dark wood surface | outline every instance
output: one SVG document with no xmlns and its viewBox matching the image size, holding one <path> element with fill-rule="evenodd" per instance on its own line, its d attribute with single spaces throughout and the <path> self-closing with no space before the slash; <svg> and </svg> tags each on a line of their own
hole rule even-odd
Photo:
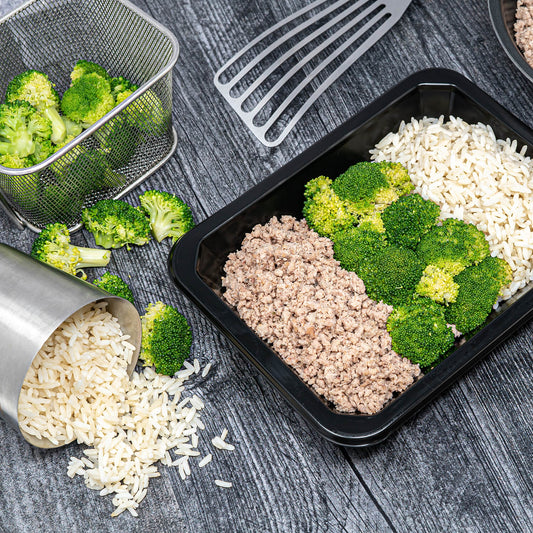
<svg viewBox="0 0 533 533">
<path fill-rule="evenodd" d="M 0 419 L 0 529 L 3 533 L 32 532 L 322 532 L 533 532 L 533 323 L 528 324 L 382 444 L 365 450 L 339 447 L 322 439 L 172 284 L 167 276 L 166 260 L 171 245 L 151 243 L 145 247 L 113 252 L 112 269 L 129 276 L 140 311 L 150 302 L 160 299 L 179 307 L 193 324 L 195 357 L 214 364 L 211 375 L 192 384 L 206 403 L 206 430 L 201 436 L 200 449 L 208 450 L 211 437 L 227 427 L 236 451 L 215 453 L 215 459 L 206 469 L 195 469 L 184 483 L 175 469 L 161 467 L 161 477 L 153 482 L 136 520 L 126 513 L 113 520 L 111 502 L 65 476 L 68 457 L 81 451 L 76 444 L 48 452 L 31 447 Z M 137 5 L 176 33 L 182 51 L 174 72 L 174 122 L 180 139 L 177 150 L 169 162 L 125 199 L 133 202 L 141 191 L 156 187 L 179 193 L 191 206 L 198 223 L 270 174 L 409 74 L 426 67 L 447 67 L 463 73 L 529 125 L 533 125 L 533 88 L 505 55 L 492 29 L 485 0 L 414 0 L 401 22 L 322 96 L 281 146 L 269 150 L 256 141 L 213 87 L 212 78 L 218 67 L 258 33 L 306 3 L 302 0 L 134 0 Z M 16 229 L 2 212 L 0 216 L 0 240 L 28 253 L 35 234 Z M 1 0 L 0 15 L 20 4 L 20 0 Z M 233 488 L 226 490 L 214 486 L 214 478 L 232 480 Z M 72 238 L 78 243 L 92 243 L 87 233 L 79 232 Z"/>
</svg>

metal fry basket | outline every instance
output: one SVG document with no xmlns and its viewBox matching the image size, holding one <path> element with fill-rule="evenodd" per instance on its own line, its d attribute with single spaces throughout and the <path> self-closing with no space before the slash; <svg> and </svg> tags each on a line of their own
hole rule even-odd
<svg viewBox="0 0 533 533">
<path fill-rule="evenodd" d="M 51 222 L 63 222 L 72 230 L 80 228 L 81 210 L 104 198 L 119 198 L 143 181 L 172 155 L 177 143 L 176 133 L 172 125 L 172 69 L 178 57 L 178 43 L 173 34 L 126 0 L 32 0 L 0 20 L 0 46 L 4 53 L 0 65 L 0 99 L 4 96 L 7 85 L 12 78 L 29 69 L 44 71 L 55 85 L 61 96 L 70 85 L 70 74 L 76 61 L 85 59 L 102 65 L 112 77 L 122 76 L 140 87 L 134 93 L 45 161 L 24 169 L 12 169 L 0 165 L 0 204 L 16 225 L 38 231 Z"/>
</svg>

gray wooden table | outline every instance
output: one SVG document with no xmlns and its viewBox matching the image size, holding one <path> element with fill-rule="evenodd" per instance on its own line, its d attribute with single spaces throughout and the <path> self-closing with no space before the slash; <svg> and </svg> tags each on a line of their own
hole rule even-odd
<svg viewBox="0 0 533 533">
<path fill-rule="evenodd" d="M 165 268 L 170 244 L 152 244 L 129 251 L 117 249 L 110 266 L 129 277 L 140 309 L 159 298 L 180 308 L 192 322 L 195 336 L 194 353 L 202 362 L 213 361 L 214 368 L 206 380 L 195 380 L 196 392 L 207 402 L 201 448 L 207 451 L 211 437 L 227 426 L 236 451 L 215 454 L 215 460 L 206 469 L 194 469 L 191 477 L 182 482 L 175 469 L 161 468 L 162 476 L 153 482 L 136 520 L 126 513 L 115 519 L 110 518 L 111 502 L 66 477 L 67 458 L 80 451 L 76 443 L 54 451 L 41 451 L 26 444 L 0 420 L 0 530 L 4 533 L 31 532 L 294 532 L 529 532 L 533 531 L 533 323 L 527 325 L 381 445 L 367 449 L 347 449 L 324 441 L 170 282 Z M 400 23 L 319 100 L 280 147 L 268 150 L 255 140 L 221 98 L 212 83 L 213 74 L 224 61 L 265 28 L 305 4 L 305 0 L 134 0 L 137 5 L 176 33 L 182 50 L 174 74 L 174 120 L 179 138 L 178 150 L 168 163 L 126 198 L 131 201 L 146 188 L 160 188 L 179 193 L 191 206 L 198 223 L 250 188 L 409 74 L 431 66 L 449 67 L 466 75 L 529 125 L 533 125 L 533 87 L 510 62 L 494 36 L 484 0 L 415 0 Z M 35 234 L 16 229 L 5 215 L 0 213 L 0 240 L 28 253 Z M 0 15 L 20 4 L 20 0 L 0 0 Z M 214 478 L 233 480 L 233 489 L 216 488 Z M 92 242 L 82 231 L 73 237 L 77 243 Z"/>
</svg>

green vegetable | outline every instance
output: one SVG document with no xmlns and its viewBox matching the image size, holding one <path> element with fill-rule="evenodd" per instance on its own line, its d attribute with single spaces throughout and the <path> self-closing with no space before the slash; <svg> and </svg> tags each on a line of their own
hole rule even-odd
<svg viewBox="0 0 533 533">
<path fill-rule="evenodd" d="M 510 266 L 504 261 L 498 258 L 488 257 L 477 264 L 466 268 L 459 273 L 454 279 L 459 286 L 457 299 L 446 308 L 446 319 L 458 329 L 463 334 L 470 333 L 483 324 L 490 313 L 500 294 L 503 287 L 509 283 L 512 279 Z"/>
<path fill-rule="evenodd" d="M 34 209 L 38 203 L 39 196 L 41 185 L 38 173 L 32 173 L 32 174 L 9 176 L 6 190 L 10 198 L 19 206 L 23 209 Z M 33 165 L 34 163 L 31 157 L 25 158 L 21 158 L 15 155 L 4 155 L 0 157 L 0 165 L 10 168 L 19 169 L 25 168 Z"/>
<path fill-rule="evenodd" d="M 385 229 L 386 236 L 389 243 L 408 248 L 415 248 L 422 236 L 432 228 L 436 224 L 440 211 L 438 205 L 431 201 L 425 200 L 417 193 L 401 197 L 386 208 L 382 214 L 382 218 Z"/>
<path fill-rule="evenodd" d="M 303 214 L 310 228 L 314 230 L 322 236 L 331 237 L 337 232 L 350 228 L 356 224 L 356 216 L 349 211 L 345 202 L 338 197 L 332 188 L 332 181 L 328 178 L 324 176 L 320 176 L 311 180 L 305 185 Z"/>
<path fill-rule="evenodd" d="M 349 271 L 353 271 L 362 277 L 364 270 L 387 245 L 384 234 L 370 229 L 365 229 L 360 226 L 344 230 L 335 234 L 334 243 L 334 256 L 339 262 L 341 267 Z"/>
<path fill-rule="evenodd" d="M 45 150 L 50 138 L 52 131 L 50 120 L 39 113 L 35 108 L 25 101 L 17 101 L 0 105 L 0 155 L 8 155 L 17 156 L 23 159 L 35 153 L 41 154 L 41 145 Z"/>
<path fill-rule="evenodd" d="M 145 245 L 150 239 L 150 223 L 142 211 L 123 201 L 111 199 L 105 199 L 99 201 L 91 207 L 82 210 L 82 220 L 87 230 L 93 234 L 96 244 L 108 248 L 118 248 L 125 245 L 130 249 L 130 244 Z"/>
<path fill-rule="evenodd" d="M 128 80 L 121 76 L 119 77 L 115 77 L 110 80 L 111 91 L 115 100 L 115 104 L 117 105 L 123 101 L 133 93 L 138 87 Z"/>
<path fill-rule="evenodd" d="M 405 248 L 400 248 L 392 246 L 388 246 L 376 254 L 360 271 L 360 276 L 364 283 L 369 297 L 378 302 L 381 300 L 385 303 L 393 306 L 402 305 L 411 298 L 424 270 L 424 265 L 412 250 Z"/>
<path fill-rule="evenodd" d="M 115 103 L 111 90 L 109 81 L 95 72 L 80 76 L 71 87 L 66 90 L 61 101 L 61 108 L 64 114 L 71 120 L 78 123 L 87 128 L 105 115 L 114 107 Z"/>
<path fill-rule="evenodd" d="M 27 102 L 33 106 L 51 122 L 52 133 L 50 140 L 56 144 L 62 142 L 66 136 L 66 126 L 62 118 L 59 113 L 59 97 L 53 85 L 49 80 L 47 75 L 37 70 L 28 70 L 14 78 L 7 86 L 5 102 L 12 103 L 18 100 Z M 54 151 L 49 149 L 48 154 L 44 159 Z"/>
<path fill-rule="evenodd" d="M 418 298 L 409 303 L 394 309 L 387 321 L 387 328 L 391 337 L 393 350 L 404 357 L 424 368 L 429 367 L 450 350 L 454 344 L 454 335 L 452 329 L 447 324 L 444 313 L 444 308 L 431 300 L 426 298 Z"/>
<path fill-rule="evenodd" d="M 93 284 L 102 289 L 114 295 L 125 299 L 129 301 L 133 304 L 134 302 L 134 298 L 131 289 L 125 281 L 120 277 L 109 272 L 105 272 L 101 277 L 94 280 Z"/>
<path fill-rule="evenodd" d="M 146 133 L 158 136 L 163 135 L 167 130 L 169 126 L 171 118 L 171 113 L 165 109 L 161 100 L 153 90 L 147 90 L 130 104 L 125 110 L 126 115 L 131 124 Z M 119 95 L 118 98 L 117 104 L 121 102 Z"/>
<path fill-rule="evenodd" d="M 100 142 L 101 151 L 111 168 L 115 169 L 126 166 L 134 155 L 139 139 L 139 131 L 129 123 L 123 116 L 119 115 L 96 131 L 94 137 Z"/>
<path fill-rule="evenodd" d="M 483 233 L 473 225 L 456 219 L 445 219 L 441 226 L 434 226 L 422 237 L 416 249 L 418 256 L 427 264 L 434 265 L 447 271 L 455 276 L 465 268 L 479 262 L 490 254 L 489 245 Z"/>
<path fill-rule="evenodd" d="M 456 300 L 459 288 L 458 284 L 454 280 L 452 275 L 447 271 L 433 265 L 428 265 L 424 270 L 421 278 L 416 288 L 416 292 L 420 295 L 430 298 L 438 303 L 446 305 Z"/>
<path fill-rule="evenodd" d="M 390 186 L 395 192 L 397 196 L 394 200 L 401 196 L 411 193 L 414 189 L 413 183 L 412 183 L 407 170 L 402 164 L 395 162 L 378 162 L 380 163 L 375 163 L 379 169 L 385 176 Z"/>
<path fill-rule="evenodd" d="M 109 81 L 111 79 L 109 75 L 105 69 L 96 63 L 85 60 L 80 60 L 76 62 L 76 63 L 70 75 L 71 79 L 71 87 L 76 82 L 82 77 L 88 74 L 95 73 L 105 79 Z"/>
<path fill-rule="evenodd" d="M 75 246 L 70 243 L 70 234 L 66 224 L 54 223 L 46 226 L 38 235 L 33 244 L 31 252 L 31 256 L 40 261 L 62 270 L 70 274 L 75 275 L 80 272 L 82 279 L 86 279 L 86 276 L 82 269 L 86 267 L 96 267 L 105 266 L 109 263 L 111 252 L 99 249 Z"/>
<path fill-rule="evenodd" d="M 194 224 L 191 211 L 188 205 L 178 197 L 167 192 L 155 190 L 150 190 L 142 194 L 139 198 L 142 207 L 150 219 L 150 226 L 153 234 L 157 241 L 160 242 L 167 237 L 171 237 L 174 243 L 185 233 L 194 227 Z"/>
<path fill-rule="evenodd" d="M 142 327 L 142 344 L 140 358 L 144 360 L 144 366 L 154 366 L 157 373 L 172 376 L 181 368 L 185 359 L 189 356 L 192 343 L 192 333 L 185 317 L 174 308 L 161 302 L 148 305 L 145 315 L 141 317 Z"/>
</svg>

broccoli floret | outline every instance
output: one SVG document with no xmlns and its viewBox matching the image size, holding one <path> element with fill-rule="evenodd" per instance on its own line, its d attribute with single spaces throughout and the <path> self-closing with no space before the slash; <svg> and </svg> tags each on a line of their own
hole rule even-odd
<svg viewBox="0 0 533 533">
<path fill-rule="evenodd" d="M 25 101 L 17 101 L 0 105 L 0 155 L 13 155 L 21 158 L 25 158 L 35 153 L 36 149 L 36 143 L 42 143 L 49 141 L 52 131 L 50 121 L 38 112 L 35 108 Z"/>
<path fill-rule="evenodd" d="M 146 133 L 158 136 L 163 135 L 167 130 L 170 124 L 171 116 L 170 110 L 165 109 L 160 99 L 153 90 L 147 90 L 130 104 L 126 107 L 125 112 L 131 124 Z"/>
<path fill-rule="evenodd" d="M 18 100 L 28 102 L 33 106 L 50 121 L 52 129 L 51 141 L 56 144 L 62 142 L 66 135 L 66 126 L 62 118 L 59 113 L 59 96 L 53 85 L 46 74 L 36 70 L 28 70 L 14 78 L 9 84 L 6 91 L 6 102 L 12 103 Z"/>
<path fill-rule="evenodd" d="M 387 328 L 390 334 L 393 350 L 402 356 L 407 358 L 412 362 L 426 368 L 432 365 L 452 348 L 454 344 L 454 335 L 452 329 L 447 324 L 443 307 L 426 298 L 419 298 L 408 304 L 395 308 L 389 317 L 387 323 Z"/>
<path fill-rule="evenodd" d="M 68 89 L 64 93 L 61 103 L 61 108 L 64 114 L 71 120 L 78 123 L 87 128 L 101 118 L 113 108 L 115 104 L 109 81 L 98 74 L 94 72 L 82 76 Z"/>
<path fill-rule="evenodd" d="M 483 324 L 491 311 L 499 296 L 503 287 L 511 281 L 511 271 L 509 265 L 504 261 L 497 258 L 487 257 L 478 264 L 466 268 L 459 273 L 454 279 L 459 286 L 457 299 L 446 308 L 446 317 L 449 323 L 454 324 L 459 331 L 464 334 L 471 332 Z"/>
<path fill-rule="evenodd" d="M 150 220 L 150 226 L 155 239 L 160 242 L 167 237 L 171 237 L 173 242 L 177 240 L 185 233 L 194 227 L 194 224 L 190 207 L 178 197 L 167 192 L 155 190 L 149 190 L 139 197 L 140 203 Z"/>
<path fill-rule="evenodd" d="M 431 201 L 425 200 L 417 193 L 401 197 L 386 208 L 382 214 L 382 218 L 387 239 L 390 243 L 402 247 L 415 248 L 422 236 L 434 226 L 440 213 L 440 209 L 438 205 Z"/>
<path fill-rule="evenodd" d="M 332 183 L 331 179 L 324 176 L 320 176 L 311 180 L 305 185 L 303 215 L 307 222 L 310 228 L 317 232 L 321 236 L 331 237 L 337 232 L 352 227 L 356 224 L 356 216 L 349 211 L 346 206 L 346 202 L 342 201 L 335 193 L 331 187 Z"/>
<path fill-rule="evenodd" d="M 402 164 L 395 162 L 378 162 L 380 163 L 375 163 L 379 169 L 385 176 L 390 186 L 396 193 L 398 197 L 411 193 L 414 189 L 414 184 L 412 183 L 407 170 Z"/>
<path fill-rule="evenodd" d="M 359 219 L 359 223 L 358 228 L 362 229 L 367 230 L 375 231 L 381 233 L 385 233 L 385 230 L 381 216 L 381 215 L 377 210 L 371 214 L 363 216 Z"/>
<path fill-rule="evenodd" d="M 375 163 L 365 162 L 360 162 L 351 166 L 342 174 L 335 179 L 332 185 L 333 190 L 341 200 L 349 201 L 352 210 L 359 215 L 371 214 L 375 210 L 377 201 L 378 194 L 385 194 L 385 191 L 389 189 L 389 185 L 385 176 L 379 169 Z"/>
<path fill-rule="evenodd" d="M 105 199 L 99 201 L 91 207 L 82 210 L 82 221 L 88 231 L 92 233 L 95 239 L 95 243 L 106 248 L 118 248 L 125 245 L 130 250 L 130 244 L 145 245 L 150 239 L 150 225 L 148 219 L 141 210 L 121 200 Z"/>
<path fill-rule="evenodd" d="M 442 226 L 433 226 L 421 239 L 416 250 L 420 258 L 428 264 L 434 265 L 447 271 L 452 275 L 456 275 L 468 266 L 479 262 L 490 254 L 489 245 L 483 233 L 472 224 L 466 223 L 460 220 L 450 218 L 443 221 Z"/>
<path fill-rule="evenodd" d="M 405 248 L 399 248 L 392 246 L 388 246 L 376 254 L 373 259 L 366 262 L 359 275 L 365 284 L 367 294 L 374 300 L 395 306 L 403 304 L 412 296 L 424 270 L 424 265 L 412 250 Z"/>
<path fill-rule="evenodd" d="M 46 159 L 56 151 L 56 147 L 52 143 L 50 140 L 44 140 L 40 141 L 36 141 L 35 146 L 35 150 L 32 159 L 34 164 L 40 163 Z"/>
<path fill-rule="evenodd" d="M 0 165 L 1 165 L 7 168 L 17 169 L 21 169 L 26 168 L 32 166 L 34 162 L 33 158 L 29 157 L 21 157 L 17 155 L 8 154 L 0 156 Z"/>
<path fill-rule="evenodd" d="M 116 106 L 123 101 L 132 94 L 139 87 L 128 80 L 121 76 L 110 79 L 111 91 L 115 100 Z"/>
<path fill-rule="evenodd" d="M 10 198 L 19 206 L 23 209 L 34 209 L 38 203 L 41 184 L 38 173 L 30 173 L 32 174 L 9 176 L 6 191 Z M 15 155 L 5 155 L 0 157 L 0 165 L 4 166 L 8 168 L 19 169 L 25 168 L 33 165 L 35 163 L 29 158 L 21 158 Z"/>
<path fill-rule="evenodd" d="M 142 344 L 140 358 L 144 360 L 144 366 L 154 366 L 157 373 L 172 376 L 179 370 L 190 353 L 192 342 L 192 332 L 184 316 L 171 306 L 160 302 L 147 306 L 145 314 L 141 317 L 142 327 Z"/>
<path fill-rule="evenodd" d="M 122 116 L 118 116 L 95 132 L 94 137 L 99 141 L 102 153 L 108 162 L 110 167 L 114 169 L 125 167 L 134 155 L 139 139 L 139 131 L 134 127 Z"/>
<path fill-rule="evenodd" d="M 70 244 L 70 234 L 66 224 L 54 223 L 46 226 L 39 234 L 32 245 L 31 256 L 40 261 L 62 270 L 70 274 L 75 275 L 81 273 L 82 280 L 87 278 L 82 269 L 85 267 L 95 267 L 106 266 L 110 261 L 111 251 L 77 246 Z"/>
<path fill-rule="evenodd" d="M 424 270 L 421 278 L 416 288 L 416 292 L 420 295 L 430 298 L 438 303 L 446 305 L 456 300 L 459 288 L 458 284 L 454 280 L 452 275 L 447 271 L 433 265 L 428 265 Z"/>
<path fill-rule="evenodd" d="M 353 271 L 360 276 L 368 264 L 371 263 L 377 254 L 384 250 L 387 245 L 384 234 L 369 229 L 365 229 L 360 226 L 336 233 L 334 239 L 334 257 L 345 270 Z"/>
<path fill-rule="evenodd" d="M 109 272 L 105 272 L 101 277 L 94 280 L 93 284 L 102 289 L 114 295 L 125 299 L 129 301 L 133 304 L 134 302 L 134 298 L 131 289 L 125 281 L 120 277 Z"/>
<path fill-rule="evenodd" d="M 109 75 L 105 69 L 96 63 L 84 60 L 80 60 L 76 62 L 70 76 L 71 80 L 71 87 L 76 82 L 82 77 L 88 74 L 95 73 L 107 80 L 111 79 Z"/>
</svg>

